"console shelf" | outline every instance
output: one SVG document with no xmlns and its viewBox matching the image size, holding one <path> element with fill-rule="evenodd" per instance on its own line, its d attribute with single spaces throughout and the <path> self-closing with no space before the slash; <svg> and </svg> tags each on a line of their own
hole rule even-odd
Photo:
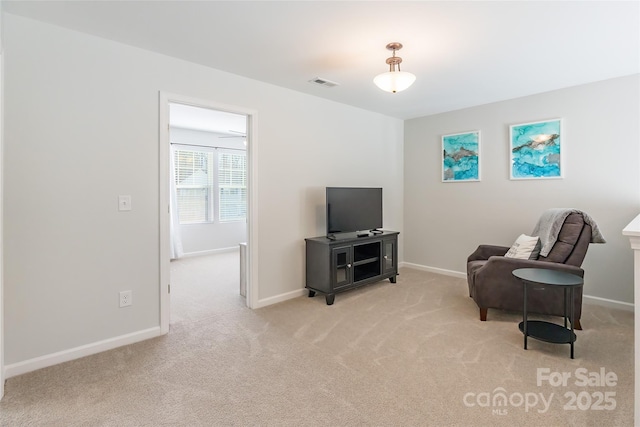
<svg viewBox="0 0 640 427">
<path fill-rule="evenodd" d="M 398 232 L 385 231 L 380 233 L 359 237 L 354 233 L 345 233 L 329 240 L 326 236 L 305 239 L 306 245 L 306 287 L 309 291 L 309 297 L 313 297 L 318 292 L 325 294 L 327 306 L 333 304 L 336 293 L 373 283 L 388 278 L 391 283 L 395 283 L 397 274 L 397 242 Z"/>
</svg>

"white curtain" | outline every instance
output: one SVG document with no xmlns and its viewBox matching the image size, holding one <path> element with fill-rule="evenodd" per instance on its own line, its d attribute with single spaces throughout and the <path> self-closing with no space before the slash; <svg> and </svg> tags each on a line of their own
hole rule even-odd
<svg viewBox="0 0 640 427">
<path fill-rule="evenodd" d="M 171 259 L 178 259 L 184 255 L 182 240 L 180 229 L 177 200 L 176 179 L 175 175 L 176 171 L 175 166 L 175 149 L 172 145 L 170 155 L 170 255 Z"/>
</svg>

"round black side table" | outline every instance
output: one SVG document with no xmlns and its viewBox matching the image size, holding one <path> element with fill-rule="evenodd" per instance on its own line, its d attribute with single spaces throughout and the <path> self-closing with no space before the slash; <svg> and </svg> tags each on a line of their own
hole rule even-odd
<svg viewBox="0 0 640 427">
<path fill-rule="evenodd" d="M 539 268 L 524 268 L 514 270 L 512 274 L 523 281 L 523 321 L 519 325 L 519 329 L 524 333 L 524 349 L 527 349 L 527 337 L 530 336 L 537 339 L 551 343 L 563 344 L 570 343 L 570 355 L 573 360 L 574 356 L 574 343 L 576 339 L 573 326 L 574 322 L 574 290 L 579 287 L 583 286 L 583 278 L 573 274 L 549 269 Z M 543 321 L 527 321 L 527 295 L 529 286 L 545 286 L 558 287 L 564 289 L 564 326 L 549 322 Z M 569 294 L 569 316 L 567 316 L 567 294 Z M 567 327 L 567 319 L 570 319 L 570 328 Z"/>
</svg>

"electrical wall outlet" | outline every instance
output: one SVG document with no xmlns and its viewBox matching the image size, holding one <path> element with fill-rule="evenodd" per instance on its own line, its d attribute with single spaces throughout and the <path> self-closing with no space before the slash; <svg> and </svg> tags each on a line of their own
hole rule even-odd
<svg viewBox="0 0 640 427">
<path fill-rule="evenodd" d="M 126 291 L 121 291 L 119 294 L 119 307 L 124 307 L 133 305 L 132 304 L 132 293 L 131 289 Z"/>
</svg>

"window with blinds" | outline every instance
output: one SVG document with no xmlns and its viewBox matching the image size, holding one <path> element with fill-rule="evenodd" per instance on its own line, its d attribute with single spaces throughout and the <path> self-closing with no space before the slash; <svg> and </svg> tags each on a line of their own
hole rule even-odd
<svg viewBox="0 0 640 427">
<path fill-rule="evenodd" d="M 174 160 L 177 201 L 180 224 L 200 223 L 213 221 L 213 199 L 212 195 L 214 171 L 213 152 L 194 151 L 182 149 L 174 150 Z"/>
<path fill-rule="evenodd" d="M 247 195 L 246 180 L 246 155 L 242 152 L 237 153 L 225 152 L 218 153 L 218 178 L 219 200 L 219 220 L 222 222 L 244 220 L 246 217 Z"/>
<path fill-rule="evenodd" d="M 180 224 L 190 224 L 214 222 L 216 218 L 221 222 L 246 220 L 247 193 L 246 182 L 247 178 L 246 165 L 246 153 L 220 150 L 216 153 L 213 149 L 204 148 L 196 150 L 185 148 L 174 149 L 174 157 L 175 179 L 178 210 Z"/>
</svg>

